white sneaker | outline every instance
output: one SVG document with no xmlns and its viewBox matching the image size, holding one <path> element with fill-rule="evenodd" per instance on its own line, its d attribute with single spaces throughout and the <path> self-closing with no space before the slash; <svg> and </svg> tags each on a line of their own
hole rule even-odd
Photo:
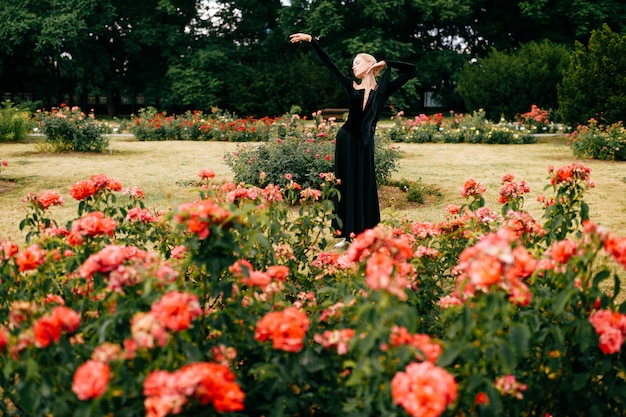
<svg viewBox="0 0 626 417">
<path fill-rule="evenodd" d="M 346 246 L 347 244 L 347 242 L 345 238 L 341 240 L 341 241 L 334 245 L 335 248 L 342 248 Z"/>
</svg>

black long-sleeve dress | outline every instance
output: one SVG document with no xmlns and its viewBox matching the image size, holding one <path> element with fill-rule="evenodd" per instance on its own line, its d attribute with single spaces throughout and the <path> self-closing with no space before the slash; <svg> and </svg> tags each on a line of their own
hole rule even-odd
<svg viewBox="0 0 626 417">
<path fill-rule="evenodd" d="M 330 71 L 332 76 L 341 83 L 349 98 L 349 110 L 347 119 L 337 134 L 335 150 L 335 175 L 340 181 L 339 189 L 340 197 L 335 203 L 335 213 L 342 222 L 333 221 L 333 227 L 340 232 L 341 237 L 349 238 L 377 225 L 380 221 L 380 211 L 377 187 L 374 154 L 374 136 L 378 120 L 388 98 L 411 78 L 415 75 L 415 64 L 385 60 L 387 67 L 380 78 L 377 87 L 370 92 L 365 108 L 363 109 L 364 89 L 357 89 L 352 78 L 341 71 L 313 38 L 311 45 L 321 61 Z M 391 67 L 396 69 L 400 72 L 396 78 L 391 79 Z"/>
</svg>

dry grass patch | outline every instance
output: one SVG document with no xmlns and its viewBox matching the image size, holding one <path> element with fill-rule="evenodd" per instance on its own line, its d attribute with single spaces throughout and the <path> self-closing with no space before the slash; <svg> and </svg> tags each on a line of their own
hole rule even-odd
<svg viewBox="0 0 626 417">
<path fill-rule="evenodd" d="M 460 195 L 461 188 L 466 179 L 473 178 L 487 187 L 485 197 L 488 207 L 496 208 L 502 175 L 509 173 L 514 175 L 516 180 L 524 180 L 529 184 L 531 191 L 524 208 L 536 216 L 541 216 L 542 208 L 536 200 L 537 196 L 544 193 L 550 195 L 550 190 L 543 190 L 548 183 L 548 166 L 558 167 L 575 163 L 582 163 L 591 168 L 591 177 L 597 186 L 588 191 L 584 199 L 590 205 L 590 217 L 594 221 L 621 235 L 626 235 L 626 182 L 624 178 L 626 163 L 594 160 L 580 160 L 573 156 L 564 139 L 558 140 L 551 139 L 530 145 L 431 144 L 401 144 L 401 168 L 397 176 L 416 179 L 421 178 L 425 185 L 439 190 L 445 196 L 433 204 L 408 209 L 406 215 L 413 220 L 430 221 L 441 219 L 446 205 L 450 203 L 462 204 L 466 201 Z"/>
</svg>

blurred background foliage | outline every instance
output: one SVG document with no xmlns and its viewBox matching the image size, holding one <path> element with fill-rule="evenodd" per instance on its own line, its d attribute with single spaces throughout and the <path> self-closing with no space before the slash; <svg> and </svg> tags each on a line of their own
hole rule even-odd
<svg viewBox="0 0 626 417">
<path fill-rule="evenodd" d="M 306 45 L 290 45 L 288 35 L 299 30 L 319 37 L 320 44 L 347 73 L 354 54 L 365 50 L 378 58 L 415 62 L 419 75 L 389 101 L 389 115 L 401 110 L 408 114 L 441 111 L 471 112 L 484 108 L 491 119 L 512 118 L 534 105 L 551 110 L 566 123 L 584 122 L 590 117 L 619 117 L 606 112 L 611 105 L 613 114 L 623 114 L 619 77 L 610 76 L 626 66 L 626 3 L 615 0 L 553 0 L 500 1 L 494 0 L 249 0 L 209 1 L 203 0 L 21 0 L 0 0 L 0 99 L 18 103 L 32 102 L 49 107 L 64 103 L 111 116 L 130 115 L 149 105 L 177 114 L 192 109 L 207 111 L 216 106 L 242 116 L 278 116 L 299 105 L 305 114 L 327 107 L 344 108 L 346 97 Z M 610 63 L 599 69 L 592 64 L 600 60 Z M 596 32 L 597 43 L 590 42 Z"/>
</svg>

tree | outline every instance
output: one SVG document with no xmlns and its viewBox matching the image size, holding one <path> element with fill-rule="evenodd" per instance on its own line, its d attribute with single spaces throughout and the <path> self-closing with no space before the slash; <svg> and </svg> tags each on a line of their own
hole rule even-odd
<svg viewBox="0 0 626 417">
<path fill-rule="evenodd" d="M 579 0 L 575 1 L 567 0 L 526 0 L 518 2 L 521 15 L 532 23 L 531 35 L 533 39 L 547 38 L 559 43 L 570 44 L 574 41 L 586 41 L 593 30 L 600 29 L 604 23 L 615 28 L 622 33 L 626 32 L 626 3 L 620 0 Z"/>
<path fill-rule="evenodd" d="M 484 109 L 490 119 L 498 119 L 502 116 L 509 120 L 521 113 L 529 110 L 533 104 L 545 109 L 555 109 L 557 105 L 557 85 L 567 64 L 570 50 L 564 46 L 548 41 L 539 42 L 530 42 L 521 46 L 519 50 L 509 54 L 495 49 L 485 58 L 479 59 L 474 63 L 468 63 L 460 73 L 458 79 L 458 91 L 470 111 Z"/>
<path fill-rule="evenodd" d="M 224 83 L 216 73 L 216 69 L 224 68 L 225 57 L 219 50 L 203 49 L 192 53 L 169 66 L 166 74 L 164 88 L 162 92 L 162 104 L 170 110 L 181 110 L 189 109 L 208 110 L 219 102 L 220 92 Z"/>
<path fill-rule="evenodd" d="M 600 30 L 593 30 L 587 46 L 577 43 L 562 81 L 558 87 L 558 95 L 559 111 L 563 120 L 568 123 L 574 124 L 587 122 L 591 118 L 596 118 L 601 124 L 610 124 L 623 120 L 626 113 L 626 54 L 626 35 L 620 35 L 612 31 L 608 25 L 604 25 Z"/>
<path fill-rule="evenodd" d="M 354 54 L 366 50 L 379 58 L 410 61 L 417 65 L 418 77 L 391 98 L 395 109 L 414 113 L 424 111 L 423 98 L 430 91 L 439 97 L 444 108 L 463 110 L 464 104 L 456 88 L 457 75 L 468 60 L 486 58 L 494 48 L 503 53 L 514 53 L 524 44 L 546 40 L 573 47 L 575 40 L 586 42 L 591 31 L 606 22 L 619 33 L 626 33 L 626 3 L 620 0 L 517 0 L 506 2 L 494 0 L 372 0 L 361 2 L 353 0 L 292 0 L 288 7 L 275 0 L 0 0 L 0 92 L 31 92 L 53 106 L 66 100 L 85 108 L 89 96 L 106 97 L 108 114 L 115 114 L 122 99 L 137 106 L 150 104 L 172 110 L 194 107 L 205 109 L 216 106 L 244 115 L 279 115 L 298 104 L 306 113 L 325 107 L 346 105 L 343 92 L 316 61 L 307 46 L 289 45 L 287 38 L 292 31 L 304 31 L 319 36 L 324 47 L 347 73 Z M 136 102 L 137 94 L 144 94 L 145 103 Z"/>
<path fill-rule="evenodd" d="M 432 2 L 399 0 L 388 1 L 374 0 L 364 3 L 329 0 L 296 0 L 281 13 L 281 28 L 289 28 L 289 32 L 296 31 L 307 32 L 320 37 L 320 42 L 337 64 L 348 73 L 354 55 L 360 52 L 369 52 L 379 59 L 401 60 L 415 63 L 418 67 L 418 77 L 393 96 L 391 103 L 396 110 L 407 110 L 420 111 L 423 106 L 422 102 L 425 91 L 438 88 L 442 85 L 441 74 L 450 74 L 448 70 L 440 66 L 450 61 L 425 58 L 425 52 L 434 47 L 443 47 L 448 38 L 445 25 L 450 25 L 454 17 L 466 10 L 441 0 Z M 334 94 L 317 99 L 324 107 L 341 105 L 346 102 L 342 90 L 337 88 Z M 309 69 L 307 74 L 326 70 L 318 65 Z M 302 56 L 294 59 L 303 59 L 310 50 L 306 47 L 301 47 Z M 429 59 L 429 66 L 420 67 L 420 61 Z M 295 103 L 303 107 L 307 104 Z M 440 30 L 431 30 L 438 27 L 438 21 Z"/>
<path fill-rule="evenodd" d="M 50 1 L 25 0 L 21 2 L 17 2 L 9 0 L 0 0 L 0 18 L 3 22 L 0 26 L 0 90 L 4 93 L 12 93 L 12 101 L 19 101 L 28 100 L 28 97 L 20 97 L 20 93 L 39 92 L 46 94 L 55 94 L 58 75 L 58 69 L 53 61 L 38 49 L 39 35 L 44 24 L 39 17 L 41 8 L 45 10 L 50 8 Z"/>
<path fill-rule="evenodd" d="M 184 51 L 190 37 L 185 30 L 197 16 L 197 0 L 138 0 L 131 2 L 119 0 L 47 0 L 39 1 L 27 0 L 17 3 L 10 0 L 0 0 L 2 16 L 6 24 L 0 31 L 0 43 L 5 46 L 2 55 L 2 79 L 4 84 L 21 68 L 25 69 L 24 76 L 17 77 L 21 91 L 35 91 L 48 102 L 57 104 L 67 96 L 71 102 L 77 96 L 80 105 L 85 106 L 87 95 L 106 96 L 109 114 L 114 114 L 122 95 L 134 97 L 139 91 L 158 99 L 160 95 L 160 88 L 170 60 Z M 17 64 L 13 71 L 7 63 L 13 61 L 14 57 Z"/>
<path fill-rule="evenodd" d="M 190 41 L 190 36 L 184 32 L 197 16 L 197 0 L 142 0 L 130 2 L 119 0 L 79 0 L 86 3 L 86 27 L 69 52 L 75 62 L 75 70 L 70 72 L 77 81 L 76 92 L 106 95 L 109 114 L 116 114 L 115 105 L 120 102 L 121 96 L 128 96 L 132 102 L 138 93 L 143 93 L 149 102 L 158 103 L 161 98 L 163 81 L 167 72 L 170 62 L 185 52 Z"/>
</svg>

